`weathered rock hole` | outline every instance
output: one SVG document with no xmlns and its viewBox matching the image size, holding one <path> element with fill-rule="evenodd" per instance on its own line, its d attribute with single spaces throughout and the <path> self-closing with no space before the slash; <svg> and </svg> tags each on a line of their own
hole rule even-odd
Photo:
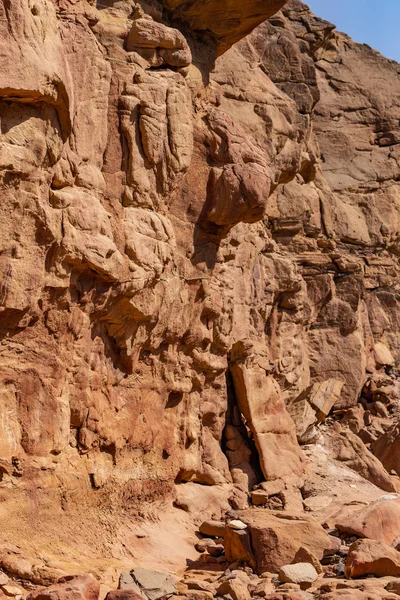
<svg viewBox="0 0 400 600">
<path fill-rule="evenodd" d="M 169 393 L 168 398 L 166 405 L 166 408 L 174 408 L 179 405 L 183 398 L 183 392 L 178 392 L 174 391 Z"/>
</svg>

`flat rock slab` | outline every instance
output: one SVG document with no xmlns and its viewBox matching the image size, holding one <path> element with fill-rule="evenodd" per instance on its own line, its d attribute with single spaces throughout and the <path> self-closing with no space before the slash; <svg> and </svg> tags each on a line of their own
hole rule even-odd
<svg viewBox="0 0 400 600">
<path fill-rule="evenodd" d="M 119 588 L 123 590 L 133 590 L 140 594 L 143 598 L 150 600 L 155 600 L 169 594 L 174 594 L 176 591 L 177 578 L 169 573 L 165 573 L 143 568 L 137 567 L 128 572 L 122 573 L 120 577 Z"/>
</svg>

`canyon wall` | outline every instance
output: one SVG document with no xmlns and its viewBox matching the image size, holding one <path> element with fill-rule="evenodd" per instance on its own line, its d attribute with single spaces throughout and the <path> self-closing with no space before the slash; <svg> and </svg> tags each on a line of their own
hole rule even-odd
<svg viewBox="0 0 400 600">
<path fill-rule="evenodd" d="M 0 395 L 1 524 L 3 537 L 35 534 L 66 515 L 82 524 L 86 510 L 107 510 L 107 524 L 121 511 L 145 512 L 166 501 L 189 510 L 198 495 L 210 493 L 237 508 L 248 506 L 247 494 L 258 482 L 280 478 L 296 483 L 307 470 L 300 443 L 316 441 L 317 425 L 333 408 L 345 415 L 382 388 L 391 402 L 399 400 L 396 375 L 400 357 L 400 311 L 398 285 L 400 245 L 399 65 L 337 33 L 332 25 L 315 17 L 300 1 L 213 2 L 80 0 L 0 1 L 0 226 Z M 390 492 L 394 485 L 385 470 L 370 479 Z M 378 440 L 380 432 L 362 432 L 367 444 Z"/>
</svg>

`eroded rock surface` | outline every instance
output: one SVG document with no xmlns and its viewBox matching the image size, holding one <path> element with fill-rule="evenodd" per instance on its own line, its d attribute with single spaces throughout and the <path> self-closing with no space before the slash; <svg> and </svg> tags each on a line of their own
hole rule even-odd
<svg viewBox="0 0 400 600">
<path fill-rule="evenodd" d="M 56 582 L 63 573 L 97 572 L 116 588 L 116 574 L 164 557 L 172 563 L 195 546 L 186 538 L 203 519 L 219 520 L 231 510 L 248 511 L 252 497 L 266 515 L 272 509 L 297 516 L 293 528 L 304 522 L 304 536 L 312 538 L 305 510 L 331 523 L 347 502 L 369 502 L 399 489 L 397 462 L 400 408 L 399 229 L 400 210 L 399 93 L 398 65 L 336 31 L 334 26 L 315 17 L 299 0 L 206 1 L 61 0 L 0 2 L 0 419 L 1 567 L 12 576 L 36 584 Z M 301 545 L 321 560 L 327 535 L 315 520 L 319 542 L 281 548 L 275 569 L 291 561 Z M 257 564 L 249 533 L 230 533 L 229 543 Z M 204 558 L 219 566 L 226 560 L 221 540 L 204 548 Z M 209 598 L 209 589 L 177 590 L 186 597 Z M 135 520 L 148 516 L 164 525 L 142 530 Z M 182 544 L 171 540 L 172 523 Z M 260 544 L 275 549 L 268 535 Z"/>
</svg>

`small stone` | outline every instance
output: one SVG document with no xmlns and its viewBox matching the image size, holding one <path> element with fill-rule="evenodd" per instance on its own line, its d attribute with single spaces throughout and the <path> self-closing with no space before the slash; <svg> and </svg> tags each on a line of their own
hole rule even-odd
<svg viewBox="0 0 400 600">
<path fill-rule="evenodd" d="M 287 583 L 301 584 L 306 583 L 312 583 L 317 580 L 318 574 L 316 570 L 312 564 L 308 563 L 295 563 L 297 564 L 286 565 L 281 568 L 279 572 L 278 578 L 280 582 Z"/>
<path fill-rule="evenodd" d="M 192 581 L 188 581 L 187 584 L 189 590 L 198 590 L 205 591 L 213 593 L 213 586 L 209 583 L 205 581 L 193 580 Z"/>
<path fill-rule="evenodd" d="M 142 595 L 134 590 L 111 590 L 106 594 L 105 600 L 144 600 Z"/>
<path fill-rule="evenodd" d="M 345 573 L 345 569 L 343 564 L 341 563 L 334 565 L 334 571 L 337 577 L 344 577 Z"/>
<path fill-rule="evenodd" d="M 251 500 L 253 505 L 264 505 L 268 503 L 269 496 L 267 492 L 262 490 L 256 490 L 251 492 Z"/>
<path fill-rule="evenodd" d="M 218 521 L 205 521 L 200 525 L 199 529 L 200 533 L 207 536 L 214 537 L 223 537 L 225 529 L 225 523 Z"/>
<path fill-rule="evenodd" d="M 9 579 L 9 578 L 4 572 L 0 572 L 0 586 L 6 585 L 8 583 Z"/>
<path fill-rule="evenodd" d="M 217 590 L 217 595 L 230 595 L 233 600 L 250 600 L 250 594 L 246 582 L 237 577 L 237 578 L 226 581 L 221 584 Z"/>
<path fill-rule="evenodd" d="M 207 547 L 207 550 L 210 555 L 214 557 L 218 557 L 222 555 L 224 552 L 224 546 L 220 544 L 214 544 L 216 545 L 211 545 Z"/>
<path fill-rule="evenodd" d="M 207 547 L 207 545 L 206 540 L 201 540 L 195 544 L 195 548 L 198 552 L 202 553 L 206 551 Z"/>
<path fill-rule="evenodd" d="M 277 480 L 270 481 L 266 482 L 262 482 L 259 487 L 264 491 L 270 496 L 276 495 L 280 493 L 285 489 L 285 485 L 283 481 L 279 479 Z"/>
<path fill-rule="evenodd" d="M 214 596 L 212 592 L 210 592 L 203 590 L 186 590 L 180 592 L 178 597 L 180 598 L 184 598 L 186 600 L 213 600 Z"/>
<path fill-rule="evenodd" d="M 1 588 L 5 595 L 14 597 L 16 596 L 20 596 L 25 595 L 26 591 L 18 586 L 11 584 L 5 584 L 7 585 L 2 585 Z"/>
<path fill-rule="evenodd" d="M 226 562 L 226 560 L 225 556 L 213 556 L 207 553 L 200 554 L 198 561 L 204 565 L 220 564 Z M 204 567 L 207 568 L 209 567 Z"/>
<path fill-rule="evenodd" d="M 264 597 L 275 592 L 275 587 L 270 580 L 266 579 L 262 579 L 255 587 L 253 595 L 257 596 Z"/>
<path fill-rule="evenodd" d="M 312 565 L 315 569 L 318 574 L 321 574 L 323 571 L 321 564 L 317 557 L 309 550 L 305 547 L 300 547 L 296 554 L 292 564 L 307 563 Z"/>
<path fill-rule="evenodd" d="M 233 520 L 228 523 L 228 527 L 235 530 L 243 530 L 247 529 L 247 525 L 242 521 L 237 519 L 235 520 Z"/>
<path fill-rule="evenodd" d="M 279 591 L 297 591 L 301 589 L 300 585 L 296 583 L 284 583 L 283 585 L 279 586 Z"/>
</svg>

